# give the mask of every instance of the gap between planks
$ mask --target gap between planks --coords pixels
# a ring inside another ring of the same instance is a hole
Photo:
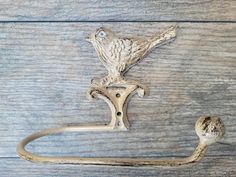
[[[13,20],[1,21],[0,19],[0,23],[128,23],[126,22],[133,23],[154,23],[158,22],[159,23],[236,23],[236,21],[227,21],[229,20],[223,21],[201,21],[177,20],[159,20],[161,21],[155,20],[140,21],[124,20],[117,20],[119,21],[111,20],[105,20],[107,21],[101,20],[48,20],[50,21],[44,20],[35,20],[37,21],[31,20]]]

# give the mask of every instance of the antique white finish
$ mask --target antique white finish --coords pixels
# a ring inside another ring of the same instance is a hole
[[[224,125],[221,121],[220,118],[212,116],[202,117],[197,121],[195,126],[196,132],[199,137],[199,143],[192,155],[184,158],[166,159],[129,158],[92,158],[70,157],[53,157],[36,155],[26,150],[25,151],[25,146],[32,141],[41,137],[57,133],[65,132],[108,131],[115,131],[128,130],[129,124],[127,114],[127,104],[130,98],[136,93],[140,96],[144,96],[148,92],[146,87],[136,81],[127,80],[124,75],[129,69],[131,67],[143,59],[146,54],[156,47],[171,41],[176,37],[176,27],[170,27],[162,33],[155,35],[149,39],[131,38],[122,38],[115,35],[111,30],[104,28],[99,28],[95,33],[91,34],[87,40],[91,42],[95,48],[100,60],[107,70],[109,74],[101,79],[93,79],[88,94],[91,98],[99,98],[104,100],[109,105],[112,114],[110,124],[72,126],[48,129],[31,135],[22,140],[17,147],[17,153],[22,158],[33,162],[54,163],[82,164],[87,165],[101,165],[124,166],[178,166],[196,162],[200,160],[204,155],[209,145],[218,141],[224,134]]]
[[[114,129],[128,129],[129,127],[128,119],[126,114],[127,104],[130,97],[138,91],[139,96],[143,96],[148,93],[148,89],[144,86],[136,81],[127,80],[124,75],[130,68],[139,62],[154,48],[165,44],[175,39],[176,35],[176,26],[172,26],[159,34],[157,34],[152,37],[148,39],[139,38],[135,37],[131,38],[125,37],[119,37],[116,35],[109,29],[102,27],[98,29],[87,38],[88,41],[91,42],[95,49],[101,62],[108,71],[108,75],[100,79],[92,79],[91,87],[89,93],[93,97],[100,98],[107,102],[111,110],[112,114],[112,119],[111,123],[114,127]]]

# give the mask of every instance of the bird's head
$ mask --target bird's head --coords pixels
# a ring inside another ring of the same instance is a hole
[[[86,39],[88,41],[92,43],[95,47],[95,48],[99,46],[100,47],[106,48],[114,38],[115,37],[114,33],[110,30],[106,28],[102,27],[99,28]]]

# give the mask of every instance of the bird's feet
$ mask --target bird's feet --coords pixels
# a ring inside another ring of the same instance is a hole
[[[108,75],[106,76],[101,79],[94,78],[91,80],[91,84],[94,86],[102,86],[106,87],[115,83],[121,83],[125,82],[124,77],[120,76],[115,77],[110,75]]]

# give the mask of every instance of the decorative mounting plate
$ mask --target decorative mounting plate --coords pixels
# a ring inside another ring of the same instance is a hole
[[[110,124],[72,126],[48,129],[31,135],[22,140],[17,146],[17,152],[20,157],[27,160],[35,162],[52,163],[65,163],[74,164],[95,165],[140,166],[178,166],[196,162],[200,160],[204,155],[209,145],[218,141],[224,134],[224,125],[219,117],[210,116],[202,117],[196,122],[195,129],[200,141],[192,155],[188,157],[171,159],[123,158],[92,158],[70,157],[58,157],[40,156],[25,150],[25,146],[29,143],[41,137],[57,133],[76,131],[105,131],[128,130],[129,124],[127,114],[127,103],[132,96],[137,93],[141,97],[148,93],[147,88],[137,81],[127,80],[124,75],[131,67],[140,61],[154,48],[172,41],[176,36],[176,27],[170,27],[162,33],[155,35],[149,39],[133,38],[122,38],[115,35],[111,30],[104,28],[100,28],[90,35],[87,40],[92,43],[98,55],[100,60],[107,70],[108,72],[107,76],[100,79],[92,79],[91,86],[88,95],[92,98],[99,98],[104,100],[109,105],[112,114]]]

